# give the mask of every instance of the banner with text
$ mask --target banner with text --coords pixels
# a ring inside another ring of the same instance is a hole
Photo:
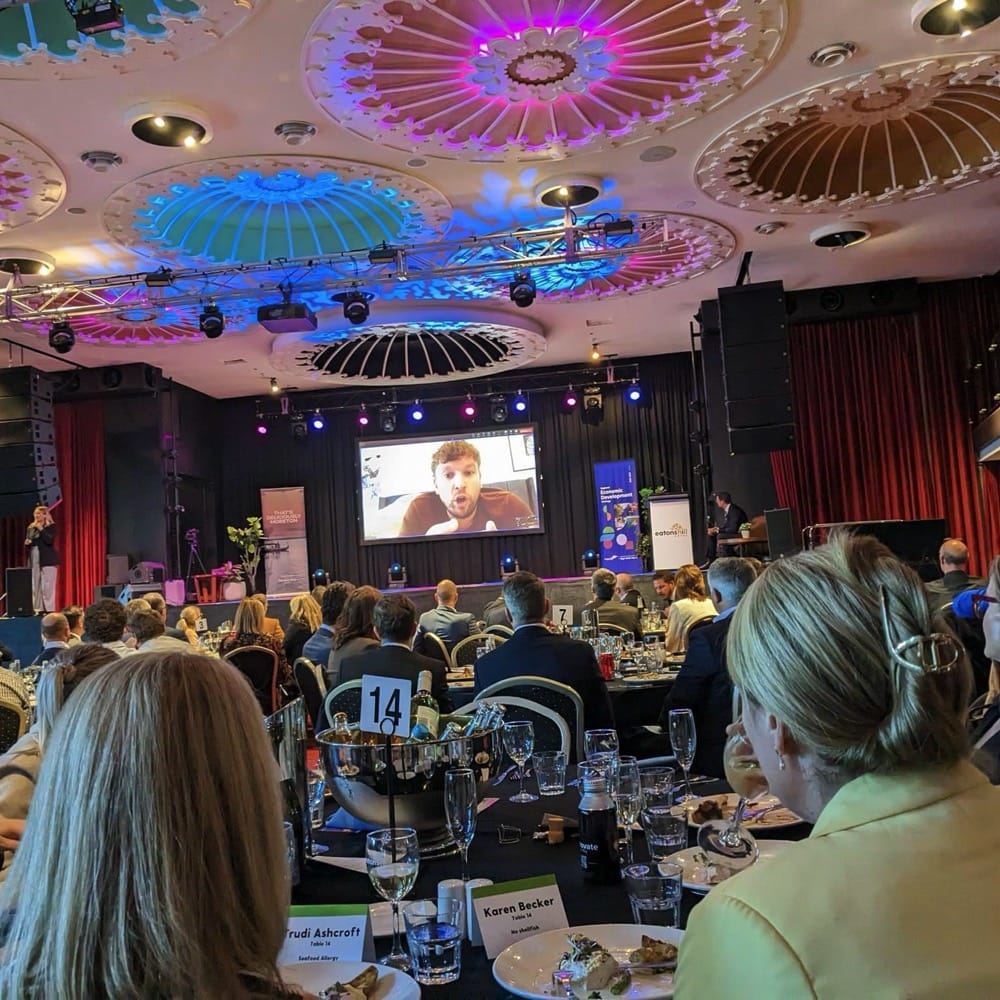
[[[594,476],[598,513],[599,548],[601,565],[615,572],[642,573],[643,566],[637,551],[640,530],[638,497],[634,459],[594,464]]]
[[[285,488],[260,489],[262,520],[265,537],[265,568],[266,590],[269,596],[285,597],[311,590],[310,581],[303,487]]]
[[[668,570],[695,562],[693,555],[693,545],[689,496],[685,494],[660,494],[650,496],[648,508],[654,568]]]

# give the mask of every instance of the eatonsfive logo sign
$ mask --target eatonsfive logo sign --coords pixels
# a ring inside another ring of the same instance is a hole
[[[654,531],[654,537],[687,537],[690,533],[689,529],[680,523],[676,522],[666,529]]]

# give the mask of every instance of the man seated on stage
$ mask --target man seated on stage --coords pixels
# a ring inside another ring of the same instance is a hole
[[[722,511],[723,519],[722,524],[709,527],[707,531],[708,535],[705,562],[700,568],[704,569],[717,557],[718,539],[733,538],[740,537],[740,525],[749,521],[744,510],[733,503],[731,495],[727,492],[717,492],[714,496],[714,501],[717,511]]]
[[[88,606],[84,613],[84,641],[99,643],[122,656],[129,655],[136,652],[123,641],[126,623],[126,611],[118,601],[110,598],[104,598]]]
[[[154,609],[133,611],[127,618],[127,626],[137,643],[136,652],[173,652],[189,654],[200,652],[185,639],[179,639],[165,635],[164,621]]]
[[[515,633],[507,641],[475,662],[474,698],[492,684],[511,677],[528,675],[542,677],[565,684],[578,692],[583,702],[585,729],[614,727],[613,711],[606,683],[600,672],[594,651],[589,644],[549,630],[546,624],[550,609],[543,582],[531,572],[519,571],[508,577],[503,586],[503,595]]]
[[[986,581],[982,578],[968,575],[969,549],[961,538],[945,539],[939,550],[939,564],[943,577],[924,585],[930,596],[930,603],[934,611],[941,611],[962,591],[976,587],[984,587]]]
[[[499,531],[538,526],[537,514],[521,499],[507,489],[481,486],[481,459],[479,450],[468,441],[445,441],[432,456],[431,463],[434,491],[420,494],[411,501],[404,515],[399,535],[433,535],[468,532]]]
[[[340,683],[361,678],[366,675],[411,680],[413,695],[417,692],[419,673],[425,670],[430,671],[432,679],[431,693],[438,703],[440,712],[444,714],[452,711],[452,703],[448,692],[445,665],[442,661],[412,652],[412,641],[417,629],[416,610],[411,600],[403,594],[386,594],[376,604],[373,615],[374,628],[380,644],[345,659],[340,666]]]
[[[68,648],[68,640],[70,633],[69,624],[64,613],[53,612],[45,615],[42,619],[41,625],[42,649],[32,662],[31,666],[41,666],[53,659],[60,650]]]
[[[70,630],[70,634],[67,640],[67,644],[71,646],[81,643],[84,629],[83,619],[84,615],[84,611],[82,607],[76,605],[72,605],[62,609],[62,614],[66,617]]]
[[[632,576],[627,573],[616,573],[616,581],[615,594],[619,602],[630,606],[638,608],[641,597],[640,592],[635,588]]]
[[[432,632],[439,636],[450,652],[456,643],[470,635],[473,618],[472,613],[457,612],[458,588],[452,580],[444,579],[437,584],[436,593],[437,607],[421,615],[413,645],[414,652],[425,653],[424,634]]]
[[[595,571],[592,576],[592,591],[595,598],[581,608],[581,617],[583,611],[592,611],[596,613],[598,626],[602,624],[611,624],[620,626],[631,631],[637,640],[642,638],[640,613],[637,609],[626,604],[622,604],[613,599],[617,581],[614,573],[607,569],[602,568]]]

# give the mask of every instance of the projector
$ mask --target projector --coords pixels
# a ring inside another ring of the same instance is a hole
[[[0,10],[1,10],[18,6],[23,6],[35,1],[33,0],[0,0]]]
[[[262,306],[257,309],[257,321],[269,332],[274,334],[308,332],[315,331],[317,327],[317,320],[315,315],[304,303],[282,302]]]
[[[114,0],[98,0],[87,4],[81,3],[77,6],[73,16],[78,31],[85,35],[92,35],[112,30],[121,29],[124,25],[124,14],[122,6]]]

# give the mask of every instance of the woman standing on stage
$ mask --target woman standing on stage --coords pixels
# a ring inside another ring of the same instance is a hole
[[[31,547],[30,560],[32,578],[33,606],[36,614],[56,611],[56,585],[59,556],[54,544],[56,531],[55,524],[47,506],[40,504],[34,508],[33,520],[28,526],[24,545]]]

